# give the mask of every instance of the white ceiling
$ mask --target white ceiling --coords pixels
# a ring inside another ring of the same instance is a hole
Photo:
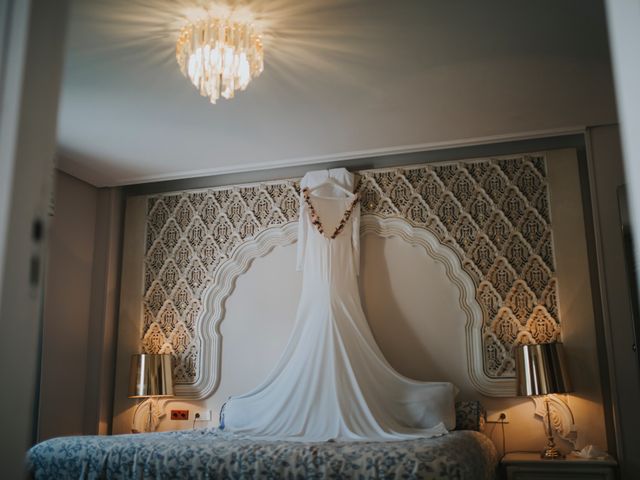
[[[598,0],[483,1],[471,0],[259,0],[246,3],[265,32],[265,72],[234,98],[211,106],[180,73],[173,55],[177,30],[187,19],[201,14],[203,2],[195,0],[73,0],[59,123],[59,164],[62,169],[97,186],[128,184],[307,163],[410,150],[463,141],[616,122],[603,8]]]

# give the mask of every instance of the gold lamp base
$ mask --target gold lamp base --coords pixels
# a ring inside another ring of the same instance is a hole
[[[545,449],[541,452],[541,458],[550,460],[564,458],[564,455],[562,455],[556,446],[554,440],[553,436],[553,432],[551,420],[551,414],[549,404],[549,397],[545,397],[545,401],[547,417],[547,445]]]
[[[565,457],[561,454],[555,445],[548,445],[541,453],[541,458],[553,460],[554,459],[560,459]]]

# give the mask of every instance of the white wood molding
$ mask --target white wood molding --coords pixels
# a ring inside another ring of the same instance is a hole
[[[325,164],[386,156],[428,152],[455,148],[476,147],[498,143],[543,139],[568,135],[584,134],[586,126],[575,125],[565,128],[547,129],[506,134],[494,135],[464,139],[454,139],[449,141],[431,142],[416,144],[400,145],[383,148],[372,148],[325,155],[302,157],[269,162],[237,164],[211,168],[180,171],[175,173],[135,176],[115,179],[105,183],[103,178],[92,177],[87,180],[98,187],[112,186],[112,187],[198,178],[203,177],[261,171],[266,171],[304,166],[313,166]],[[61,148],[60,160],[63,170],[76,177],[85,179],[89,174],[81,170],[67,159],[71,156]]]
[[[483,312],[476,298],[476,288],[473,280],[464,269],[460,259],[453,249],[441,243],[433,233],[427,229],[414,227],[408,222],[401,218],[382,218],[375,215],[366,215],[362,217],[361,235],[376,234],[384,238],[397,237],[412,245],[422,247],[428,256],[438,261],[444,265],[446,274],[450,281],[457,287],[459,294],[459,305],[466,317],[465,328],[466,360],[468,379],[477,391],[485,395],[498,397],[515,395],[516,389],[515,378],[493,378],[486,375],[483,368],[484,360],[482,335],[483,317]]]
[[[200,366],[196,380],[193,384],[179,384],[174,386],[176,395],[186,399],[203,399],[214,393],[218,387],[220,381],[221,363],[221,349],[222,337],[220,331],[220,325],[225,315],[225,304],[227,299],[233,291],[237,278],[243,273],[247,271],[254,259],[264,256],[277,246],[284,246],[294,243],[297,238],[297,222],[291,222],[281,226],[268,228],[258,234],[253,238],[237,247],[233,254],[217,271],[213,279],[212,285],[204,294],[204,307],[200,318],[208,320],[197,322],[198,327],[196,333],[198,346],[208,345],[208,347],[199,349],[200,354],[199,358]]]
[[[208,321],[198,321],[197,344],[208,346],[200,349],[200,363],[199,374],[194,383],[174,386],[177,395],[185,399],[202,399],[214,394],[220,382],[222,337],[220,327],[225,315],[225,303],[233,291],[237,278],[248,270],[253,260],[267,254],[275,247],[295,243],[297,235],[297,223],[291,222],[280,227],[269,228],[238,247],[232,256],[218,270],[210,288],[205,294],[204,310],[201,318]],[[422,247],[429,256],[443,264],[447,276],[459,291],[459,304],[466,317],[465,327],[467,370],[470,382],[480,393],[491,396],[512,396],[515,392],[515,380],[511,378],[492,378],[486,375],[483,369],[482,331],[483,312],[475,298],[476,292],[475,284],[463,267],[459,257],[451,248],[441,243],[433,233],[426,229],[414,227],[403,218],[384,218],[374,215],[364,215],[361,224],[361,235],[375,234],[384,238],[397,237],[412,245]]]

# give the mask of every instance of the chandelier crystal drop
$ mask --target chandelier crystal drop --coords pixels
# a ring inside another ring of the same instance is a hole
[[[252,24],[232,21],[227,19],[211,17],[205,20],[189,24],[181,29],[176,46],[176,58],[182,72],[199,91],[202,96],[208,97],[213,105],[221,97],[228,99],[233,98],[236,90],[245,90],[252,79],[262,74],[264,63],[264,55],[262,37],[254,28]]]

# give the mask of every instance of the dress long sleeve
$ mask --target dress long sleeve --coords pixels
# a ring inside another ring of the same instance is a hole
[[[352,227],[352,245],[353,251],[354,267],[356,275],[359,275],[360,259],[360,223],[361,211],[359,203],[355,206],[351,215],[353,224]]]
[[[302,271],[303,268],[306,250],[306,246],[308,222],[308,214],[306,210],[307,208],[301,192],[300,199],[298,227],[297,250],[296,271]]]

